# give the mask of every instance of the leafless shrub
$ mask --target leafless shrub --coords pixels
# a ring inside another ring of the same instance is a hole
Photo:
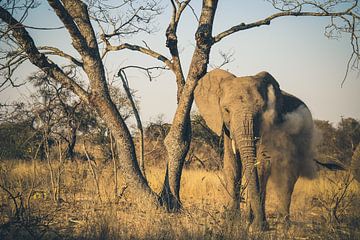
[[[318,195],[313,197],[312,202],[315,208],[319,208],[324,213],[323,217],[327,223],[334,224],[334,225],[343,223],[346,215],[349,215],[355,200],[355,193],[351,186],[354,179],[348,171],[346,174],[338,174],[334,178],[334,173],[329,176],[325,176],[326,180],[330,183],[326,187],[320,190]]]
[[[31,202],[37,198],[45,198],[45,195],[35,183],[34,179],[30,178],[34,176],[25,175],[24,177],[17,177],[12,175],[10,165],[5,167],[5,164],[0,164],[0,194],[2,201],[1,208],[2,212],[0,222],[0,239],[42,239],[51,232],[55,234],[55,232],[51,229],[50,224],[52,223],[54,214],[58,209],[52,210],[46,209],[46,212],[33,207]]]

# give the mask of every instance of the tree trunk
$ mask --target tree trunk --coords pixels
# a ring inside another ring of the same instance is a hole
[[[76,143],[77,138],[76,134],[77,132],[77,128],[78,127],[74,126],[72,127],[71,128],[71,133],[70,140],[67,147],[66,154],[66,158],[72,160],[73,160],[74,156],[74,150]]]
[[[166,205],[167,209],[171,211],[177,211],[181,207],[181,203],[179,194],[180,190],[180,185],[182,170],[186,155],[189,149],[191,135],[190,116],[183,120],[182,128],[175,128],[171,127],[170,131],[165,140],[165,145],[167,152],[168,161],[167,162],[166,173],[163,188],[161,195],[160,202]]]
[[[140,169],[142,173],[146,180],[145,164],[144,159],[144,135],[142,123],[140,116],[129,87],[128,84],[126,76],[124,70],[120,70],[118,75],[119,75],[122,81],[124,89],[133,111],[139,133],[139,161]]]
[[[179,194],[180,190],[180,184],[183,164],[190,145],[191,133],[190,112],[193,101],[193,92],[196,86],[198,79],[205,75],[209,58],[211,47],[213,43],[212,30],[213,22],[218,0],[203,0],[203,5],[198,27],[197,31],[195,35],[196,44],[189,70],[186,83],[181,93],[178,105],[172,125],[168,134],[165,140],[165,145],[167,152],[167,165],[166,174],[161,195],[161,203],[165,204],[169,210],[179,210],[181,203]]]
[[[136,157],[135,148],[133,140],[129,131],[124,121],[121,117],[118,111],[109,96],[100,96],[92,100],[91,103],[96,109],[99,115],[104,119],[107,126],[110,130],[113,135],[115,140],[117,143],[118,148],[121,153],[119,157],[121,164],[121,169],[126,179],[126,182],[130,189],[133,190],[136,195],[144,199],[151,200],[149,201],[157,204],[157,198],[156,194],[152,191],[143,175],[140,170]]]
[[[114,143],[114,138],[112,134],[109,129],[110,135],[109,133],[110,141],[110,146],[112,158],[113,163],[114,181],[114,195],[115,201],[118,197],[118,171],[117,160],[118,154],[116,154],[115,147],[116,147]]]

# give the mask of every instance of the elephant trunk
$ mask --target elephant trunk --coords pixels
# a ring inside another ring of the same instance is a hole
[[[240,153],[242,163],[245,170],[245,185],[248,189],[249,198],[251,210],[254,218],[250,220],[255,228],[260,228],[258,229],[263,230],[267,227],[265,216],[264,209],[261,202],[260,196],[260,192],[259,181],[256,164],[256,150],[254,132],[254,118],[255,114],[249,112],[240,116],[234,116],[232,123],[236,123],[236,126],[231,126],[232,130],[234,134],[233,138],[235,139],[236,145]]]

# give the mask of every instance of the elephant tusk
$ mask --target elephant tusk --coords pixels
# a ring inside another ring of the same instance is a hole
[[[233,150],[233,154],[236,155],[236,145],[234,140],[231,140],[232,150]]]

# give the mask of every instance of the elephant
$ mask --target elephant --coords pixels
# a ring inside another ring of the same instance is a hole
[[[268,225],[265,214],[265,207],[266,187],[270,174],[275,183],[279,200],[279,215],[284,223],[289,221],[289,213],[291,198],[295,183],[300,176],[311,178],[315,177],[316,173],[315,161],[313,160],[315,141],[313,120],[310,111],[302,100],[280,89],[279,84],[269,72],[261,72],[253,76],[238,77],[227,71],[219,69],[215,69],[204,75],[198,82],[194,92],[194,98],[200,114],[204,119],[209,128],[218,135],[224,135],[224,175],[231,208],[240,212],[240,202],[243,173],[245,181],[243,184],[247,189],[250,210],[248,216],[251,228],[262,230],[268,229]]]

